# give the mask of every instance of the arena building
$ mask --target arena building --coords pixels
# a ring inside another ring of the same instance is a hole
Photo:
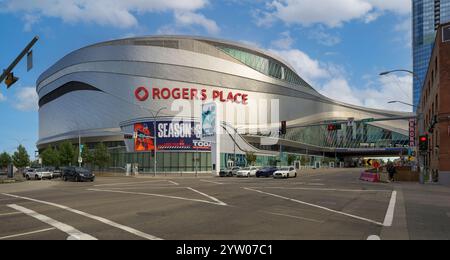
[[[257,155],[257,164],[287,164],[288,153],[305,158],[308,165],[326,161],[323,159],[342,160],[347,156],[366,154],[372,155],[405,153],[410,145],[408,121],[414,114],[372,109],[354,106],[330,99],[320,94],[296,73],[292,66],[275,55],[256,48],[237,43],[207,38],[178,36],[156,36],[115,40],[96,44],[75,51],[62,58],[39,77],[36,89],[39,96],[39,139],[37,145],[40,150],[67,140],[77,144],[79,139],[91,149],[101,141],[107,145],[112,156],[111,167],[123,168],[127,163],[137,163],[141,172],[153,172],[155,145],[158,172],[180,172],[211,171],[210,143],[202,140],[200,117],[202,104],[213,102],[219,103],[222,132],[221,138],[221,165],[228,165],[232,162],[237,165],[246,165],[246,153],[251,152]],[[279,134],[281,121],[286,121],[287,132]],[[153,140],[155,130],[158,136]]]

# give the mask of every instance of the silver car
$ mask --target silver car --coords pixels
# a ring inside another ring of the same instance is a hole
[[[47,169],[41,168],[42,169],[31,170],[33,171],[29,170],[25,173],[25,178],[28,180],[33,179],[37,180],[48,179],[52,179],[53,175],[52,172],[48,171]]]

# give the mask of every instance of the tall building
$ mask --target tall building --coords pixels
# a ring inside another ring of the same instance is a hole
[[[433,47],[436,34],[436,31],[440,24],[450,21],[450,0],[412,0],[413,2],[413,69],[418,78],[414,78],[413,97],[413,101],[416,106],[419,104],[420,97],[423,84],[427,71]]]

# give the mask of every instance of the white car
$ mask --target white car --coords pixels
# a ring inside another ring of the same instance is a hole
[[[27,171],[25,175],[25,178],[28,180],[33,179],[37,180],[46,179],[52,179],[53,175],[52,172],[51,172],[46,169],[42,168],[32,171]]]
[[[295,168],[292,166],[288,167],[284,167],[279,170],[275,171],[273,175],[274,178],[284,178],[297,177],[297,174]]]
[[[242,169],[237,172],[236,176],[239,177],[247,177],[256,176],[256,171],[260,168],[253,166],[249,167],[247,167]]]

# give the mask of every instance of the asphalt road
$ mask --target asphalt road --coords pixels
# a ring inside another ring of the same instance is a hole
[[[348,239],[355,240],[378,239],[450,239],[450,188],[440,186],[403,183],[389,184],[376,184],[359,181],[359,169],[319,170],[294,178],[281,180],[249,178],[177,177],[99,177],[92,183],[63,182],[59,180],[43,181],[29,181],[22,183],[0,185],[0,239],[90,239],[109,240],[113,239],[226,240],[255,240]]]

